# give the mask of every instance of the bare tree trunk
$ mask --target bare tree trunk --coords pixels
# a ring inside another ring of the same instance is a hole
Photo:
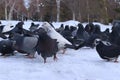
[[[72,14],[73,20],[77,20],[75,18],[75,12],[73,10]]]
[[[87,17],[88,23],[90,21],[90,17],[89,10],[89,0],[87,0],[87,8],[88,12]]]
[[[8,18],[8,14],[7,10],[8,12],[8,7],[9,3],[5,0],[4,3],[5,1],[5,9],[4,7],[5,11],[5,20],[9,19]]]
[[[8,18],[10,21],[12,18],[12,14],[14,9],[15,3],[15,1],[10,9],[10,10]]]
[[[8,16],[7,13],[7,6],[5,4],[5,20],[9,19],[6,17]]]
[[[82,21],[82,19],[80,11],[79,10],[79,14],[78,14],[80,22]]]
[[[108,24],[109,23],[108,18],[108,11],[107,7],[106,0],[103,0],[104,4],[103,2],[104,6],[105,14],[105,24]]]
[[[81,3],[80,5],[81,1],[82,0],[78,0],[78,4],[77,2],[78,8],[77,7],[78,15],[78,19],[81,23],[82,22],[81,9]]]
[[[36,7],[37,5],[37,17],[39,18],[37,18],[39,22],[40,18],[40,7],[39,0],[37,0]]]
[[[57,22],[61,21],[60,20],[60,0],[56,0],[57,6]]]

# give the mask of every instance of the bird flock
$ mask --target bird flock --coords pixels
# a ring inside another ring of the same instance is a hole
[[[61,24],[61,26],[60,27],[56,29],[51,23],[45,22],[39,27],[39,24],[35,24],[32,22],[30,27],[29,30],[27,30],[23,28],[24,22],[20,21],[22,22],[18,22],[15,26],[11,25],[2,25],[2,22],[0,22],[0,37],[3,38],[0,42],[0,50],[1,56],[14,56],[16,51],[22,54],[26,54],[24,55],[29,58],[34,58],[34,56],[37,52],[37,54],[42,56],[45,64],[47,61],[47,57],[53,57],[54,60],[57,60],[57,52],[61,50],[63,55],[67,49],[68,48],[72,49],[77,50],[83,47],[96,48],[96,50],[101,58],[107,60],[107,61],[111,61],[118,62],[118,58],[120,54],[120,24],[113,25],[111,33],[109,29],[107,27],[105,31],[101,31],[101,27],[103,27],[99,25],[95,25],[92,23],[91,22],[84,26],[80,23],[79,22],[77,26],[72,26]],[[11,30],[7,31],[3,31],[6,26],[9,26]]]

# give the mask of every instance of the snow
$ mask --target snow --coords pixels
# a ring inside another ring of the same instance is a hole
[[[65,54],[61,54],[59,51],[57,55],[58,59],[57,61],[53,61],[53,57],[52,59],[51,57],[47,59],[47,63],[44,64],[43,61],[42,57],[36,54],[36,58],[32,59],[29,59],[27,58],[23,55],[19,53],[18,52],[15,56],[5,57],[0,57],[0,80],[119,80],[120,74],[120,63],[108,62],[105,61],[100,58],[97,53],[95,49],[86,48],[82,48],[78,50],[68,49],[67,50]],[[111,28],[111,25],[105,25],[98,23],[99,24],[102,26],[102,30],[105,30],[106,27]],[[29,20],[27,23],[26,21],[24,27],[27,28],[29,27],[31,22]],[[64,22],[64,24],[70,23],[68,24],[73,24],[77,21],[73,21],[73,23],[71,23],[68,21],[69,22]],[[9,21],[14,25],[18,22],[15,21]],[[2,21],[3,24],[7,24],[9,22],[7,21]],[[62,22],[60,23],[54,23],[54,25],[59,26]],[[85,22],[84,25],[86,25]],[[37,21],[36,23],[38,23]]]

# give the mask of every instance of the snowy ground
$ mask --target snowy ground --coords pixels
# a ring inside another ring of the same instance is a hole
[[[78,50],[67,49],[66,53],[64,54],[60,54],[60,51],[57,55],[58,57],[58,61],[54,62],[52,58],[48,58],[46,64],[43,63],[43,59],[39,56],[37,54],[35,59],[29,59],[22,55],[18,53],[17,52],[16,56],[6,57],[0,57],[0,80],[119,80],[120,74],[120,63],[108,62],[105,61],[100,58],[97,53],[95,49],[83,48],[82,48]],[[63,22],[64,24],[68,24],[67,23],[76,25],[78,23],[69,21],[67,22]],[[103,30],[107,27],[111,27],[112,26],[103,25],[99,23],[102,27],[102,31]],[[30,25],[30,22],[25,22],[25,26],[23,27],[26,27]],[[55,23],[53,24],[57,27],[61,24],[59,23]],[[8,22],[4,21],[3,20],[3,24],[5,24]],[[17,22],[15,21],[11,23],[15,24]],[[38,23],[37,21],[36,23]]]

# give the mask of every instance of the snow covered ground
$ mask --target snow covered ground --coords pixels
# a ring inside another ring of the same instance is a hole
[[[0,80],[119,80],[120,76],[120,63],[108,62],[105,61],[100,58],[97,53],[95,49],[86,48],[82,48],[78,50],[67,49],[66,53],[64,54],[60,54],[60,52],[58,52],[57,57],[58,57],[58,61],[55,62],[51,57],[47,59],[47,63],[45,64],[44,65],[43,60],[40,55],[39,57],[36,53],[36,58],[34,59],[29,59],[27,58],[23,55],[19,53],[18,52],[15,56],[5,57],[0,57]],[[78,22],[72,21],[66,21],[68,22],[54,23],[52,24],[56,27],[59,27],[61,23],[72,25],[77,25]],[[100,24],[102,28],[102,30],[105,30],[107,28],[111,28],[111,26],[105,25],[98,23],[94,23],[96,24]],[[28,21],[27,23],[26,21],[24,26],[27,30],[30,25],[31,21]],[[16,21],[8,21],[15,25],[16,23]],[[9,22],[3,21],[2,22],[3,24],[7,24]],[[83,24],[86,25],[86,23]],[[40,22],[35,22],[38,23]]]

